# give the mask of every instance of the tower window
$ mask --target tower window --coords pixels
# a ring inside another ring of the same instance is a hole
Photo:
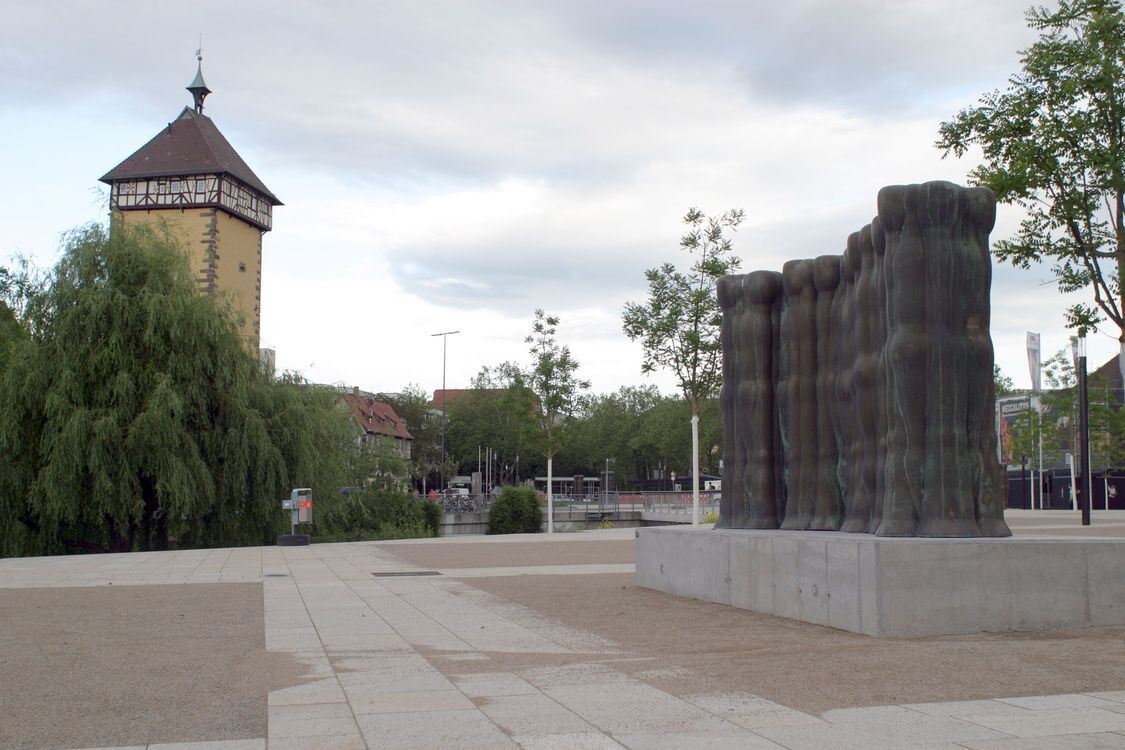
[[[245,272],[246,270],[246,263],[244,262],[240,262],[239,265],[239,271],[241,272]]]

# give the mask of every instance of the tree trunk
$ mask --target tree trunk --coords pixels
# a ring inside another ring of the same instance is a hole
[[[692,487],[693,499],[692,522],[692,526],[698,526],[700,521],[699,503],[700,499],[699,466],[699,415],[694,412],[691,418],[692,440],[692,468],[693,478]]]
[[[700,526],[700,405],[698,400],[692,400],[692,526]]]
[[[1119,340],[1119,346],[1118,365],[1122,380],[1122,385],[1125,389],[1125,328],[1123,328]]]

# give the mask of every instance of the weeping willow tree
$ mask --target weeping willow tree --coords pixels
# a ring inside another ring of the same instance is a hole
[[[199,295],[182,251],[167,237],[145,230],[89,226],[65,237],[62,259],[29,296],[20,324],[26,335],[12,339],[0,379],[0,553],[7,555],[50,554],[71,551],[122,551],[187,546],[237,545],[269,542],[285,521],[278,502],[293,486],[311,486],[322,497],[336,494],[345,462],[346,427],[332,395],[289,382],[269,383],[243,346],[228,308],[219,298]]]

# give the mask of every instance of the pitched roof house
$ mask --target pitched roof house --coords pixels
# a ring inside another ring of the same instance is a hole
[[[396,451],[404,458],[410,457],[412,443],[414,439],[403,421],[397,414],[391,405],[377,400],[370,394],[362,392],[354,387],[351,393],[345,393],[342,398],[359,430],[360,434],[359,439],[360,445],[372,444],[379,440],[390,441]]]

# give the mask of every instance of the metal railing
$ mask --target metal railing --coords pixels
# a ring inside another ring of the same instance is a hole
[[[650,512],[691,514],[693,509],[693,500],[692,491],[653,492],[637,493],[643,504],[643,511]],[[700,490],[700,509],[701,515],[718,511],[721,492],[717,490]]]
[[[584,495],[554,495],[553,500],[556,515],[590,515],[628,511],[640,511],[691,515],[692,511],[692,491],[636,492],[623,491],[610,493],[595,493]],[[441,495],[431,500],[440,504],[444,513],[488,512],[493,498],[489,494],[475,495]],[[704,514],[718,512],[720,491],[705,490],[700,492],[700,512]],[[539,492],[542,505],[546,503],[546,495]]]
[[[492,500],[492,496],[481,494],[483,495],[440,495],[431,500],[441,505],[443,513],[464,513],[485,512],[489,510]]]

